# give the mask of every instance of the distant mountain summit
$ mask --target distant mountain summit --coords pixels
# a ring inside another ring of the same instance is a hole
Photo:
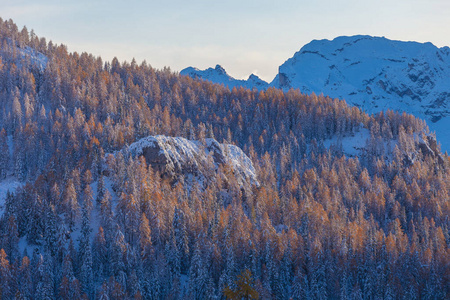
[[[279,72],[271,85],[286,90],[293,88],[299,88],[302,92],[309,93],[314,92],[345,100],[350,104],[357,106],[369,113],[374,113],[389,109],[407,112],[426,120],[431,129],[436,131],[438,138],[442,144],[444,149],[450,149],[450,136],[448,132],[450,127],[450,51],[449,47],[439,48],[430,43],[425,43],[394,41],[381,37],[359,36],[339,37],[333,40],[315,40],[301,48],[301,50],[279,67]]]
[[[279,67],[279,71],[274,80],[268,85],[253,86],[250,80],[242,81],[241,85],[252,88],[264,89],[270,86],[287,90],[291,88],[298,89],[305,93],[323,94],[335,98],[344,99],[350,104],[358,107],[369,113],[374,113],[389,109],[407,112],[426,120],[431,129],[435,131],[445,151],[450,149],[450,76],[450,51],[448,47],[439,48],[430,43],[407,42],[390,40],[385,37],[359,36],[343,36],[330,40],[315,40],[304,46],[291,58]],[[221,82],[205,73],[198,77],[216,82]]]
[[[251,89],[254,88],[261,90],[265,89],[269,87],[268,83],[260,79],[257,75],[251,74],[247,80],[242,80],[236,79],[227,74],[227,73],[223,67],[217,64],[215,68],[209,68],[205,70],[200,70],[194,67],[190,67],[183,69],[180,73],[180,75],[187,75],[193,78],[198,78],[211,81],[215,83],[219,83],[229,87],[230,89],[234,87],[243,87]]]

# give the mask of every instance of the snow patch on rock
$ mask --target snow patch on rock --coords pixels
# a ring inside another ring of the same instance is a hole
[[[193,175],[201,180],[208,177],[211,172],[216,172],[221,165],[228,165],[232,170],[238,182],[241,186],[250,184],[253,185],[259,185],[255,169],[249,157],[238,147],[234,145],[224,144],[219,143],[215,139],[207,138],[204,142],[188,140],[181,137],[171,137],[160,135],[144,138],[130,145],[125,151],[134,156],[144,156],[147,163],[162,174],[174,177],[182,175]]]

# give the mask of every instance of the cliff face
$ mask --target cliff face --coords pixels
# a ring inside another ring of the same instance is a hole
[[[199,141],[193,141],[178,137],[171,137],[159,135],[144,138],[130,145],[127,150],[134,156],[138,156],[143,155],[149,165],[163,176],[176,180],[182,177],[187,177],[192,176],[202,182],[208,181],[220,168],[226,168],[232,172],[237,182],[241,187],[245,188],[255,185],[259,185],[257,178],[255,169],[249,157],[237,146],[226,144],[222,144],[213,139],[206,139],[203,143]]]

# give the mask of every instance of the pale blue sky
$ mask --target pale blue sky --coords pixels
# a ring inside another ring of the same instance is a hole
[[[44,36],[56,43],[66,44],[70,51],[86,51],[110,61],[116,55],[120,61],[135,59],[139,62],[145,60],[153,66],[159,68],[170,66],[172,70],[178,71],[190,65],[202,69],[220,64],[235,78],[246,78],[253,72],[270,82],[277,72],[278,67],[304,45],[314,39],[331,39],[343,35],[367,34],[386,37],[391,39],[430,42],[440,47],[450,45],[450,0],[271,0],[225,0],[221,1],[207,0],[161,0],[157,1],[117,0],[80,0],[76,1],[54,0],[0,0],[0,17],[4,19],[12,18],[20,28],[25,25],[39,36]]]

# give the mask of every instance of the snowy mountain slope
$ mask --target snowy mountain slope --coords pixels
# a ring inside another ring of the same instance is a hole
[[[215,139],[207,138],[204,143],[197,141],[193,141],[178,137],[171,137],[159,135],[144,138],[130,145],[126,150],[134,156],[139,155],[143,155],[148,163],[156,170],[165,175],[175,178],[181,175],[192,175],[196,177],[201,181],[208,180],[208,176],[212,172],[216,172],[220,165],[228,165],[231,169],[240,186],[259,185],[255,169],[249,157],[238,147],[234,145],[218,143]]]
[[[18,60],[15,62],[17,66],[22,67],[23,61],[25,61],[26,65],[30,64],[35,67],[41,72],[43,72],[47,66],[48,62],[48,57],[42,53],[28,46],[23,46],[21,47],[17,45],[10,38],[5,39],[7,44],[0,48],[0,52],[10,53],[10,56],[13,52],[15,54]]]
[[[29,59],[32,64],[34,65],[42,72],[44,71],[46,67],[48,62],[48,58],[43,54],[29,47],[24,47],[26,48],[18,48],[18,50],[23,59]]]
[[[364,150],[367,143],[371,136],[369,130],[365,128],[362,128],[353,135],[339,138],[335,135],[332,139],[328,139],[324,141],[324,145],[327,149],[334,148],[339,148],[342,152],[344,154],[348,157],[352,157],[361,156],[363,148]]]
[[[359,36],[339,37],[332,40],[315,40],[306,45],[279,67],[279,72],[269,85],[284,90],[294,88],[308,94],[312,93],[321,94],[335,98],[344,99],[350,104],[358,107],[369,113],[375,113],[389,109],[409,113],[426,120],[431,130],[436,132],[437,137],[442,145],[443,150],[450,150],[450,90],[450,51],[448,47],[438,48],[430,43],[405,42],[390,40],[385,37]],[[237,80],[229,76],[221,66],[203,71],[192,68],[185,69],[180,74],[200,78],[227,85],[231,88],[235,86],[264,89],[269,86],[257,77],[250,76],[249,80]]]
[[[382,37],[360,36],[339,37],[331,41],[327,40],[315,40],[301,48],[301,50],[279,67],[279,73],[272,82],[272,86],[286,90],[292,88],[299,89],[305,93],[323,94],[335,98],[345,99],[349,104],[357,106],[369,113],[374,113],[388,109],[407,112],[426,120],[431,129],[436,131],[438,139],[442,144],[444,150],[450,149],[450,136],[446,129],[450,124],[450,51],[448,47],[438,48],[430,43],[425,43],[393,41]]]
[[[180,73],[180,75],[185,75],[189,76],[193,78],[199,78],[211,81],[215,83],[219,83],[229,87],[230,89],[234,87],[254,88],[261,90],[266,89],[269,85],[268,83],[262,80],[258,76],[251,74],[247,80],[239,80],[234,78],[227,74],[223,67],[217,64],[215,68],[209,68],[205,70],[200,70],[196,68],[190,67],[183,69]]]

